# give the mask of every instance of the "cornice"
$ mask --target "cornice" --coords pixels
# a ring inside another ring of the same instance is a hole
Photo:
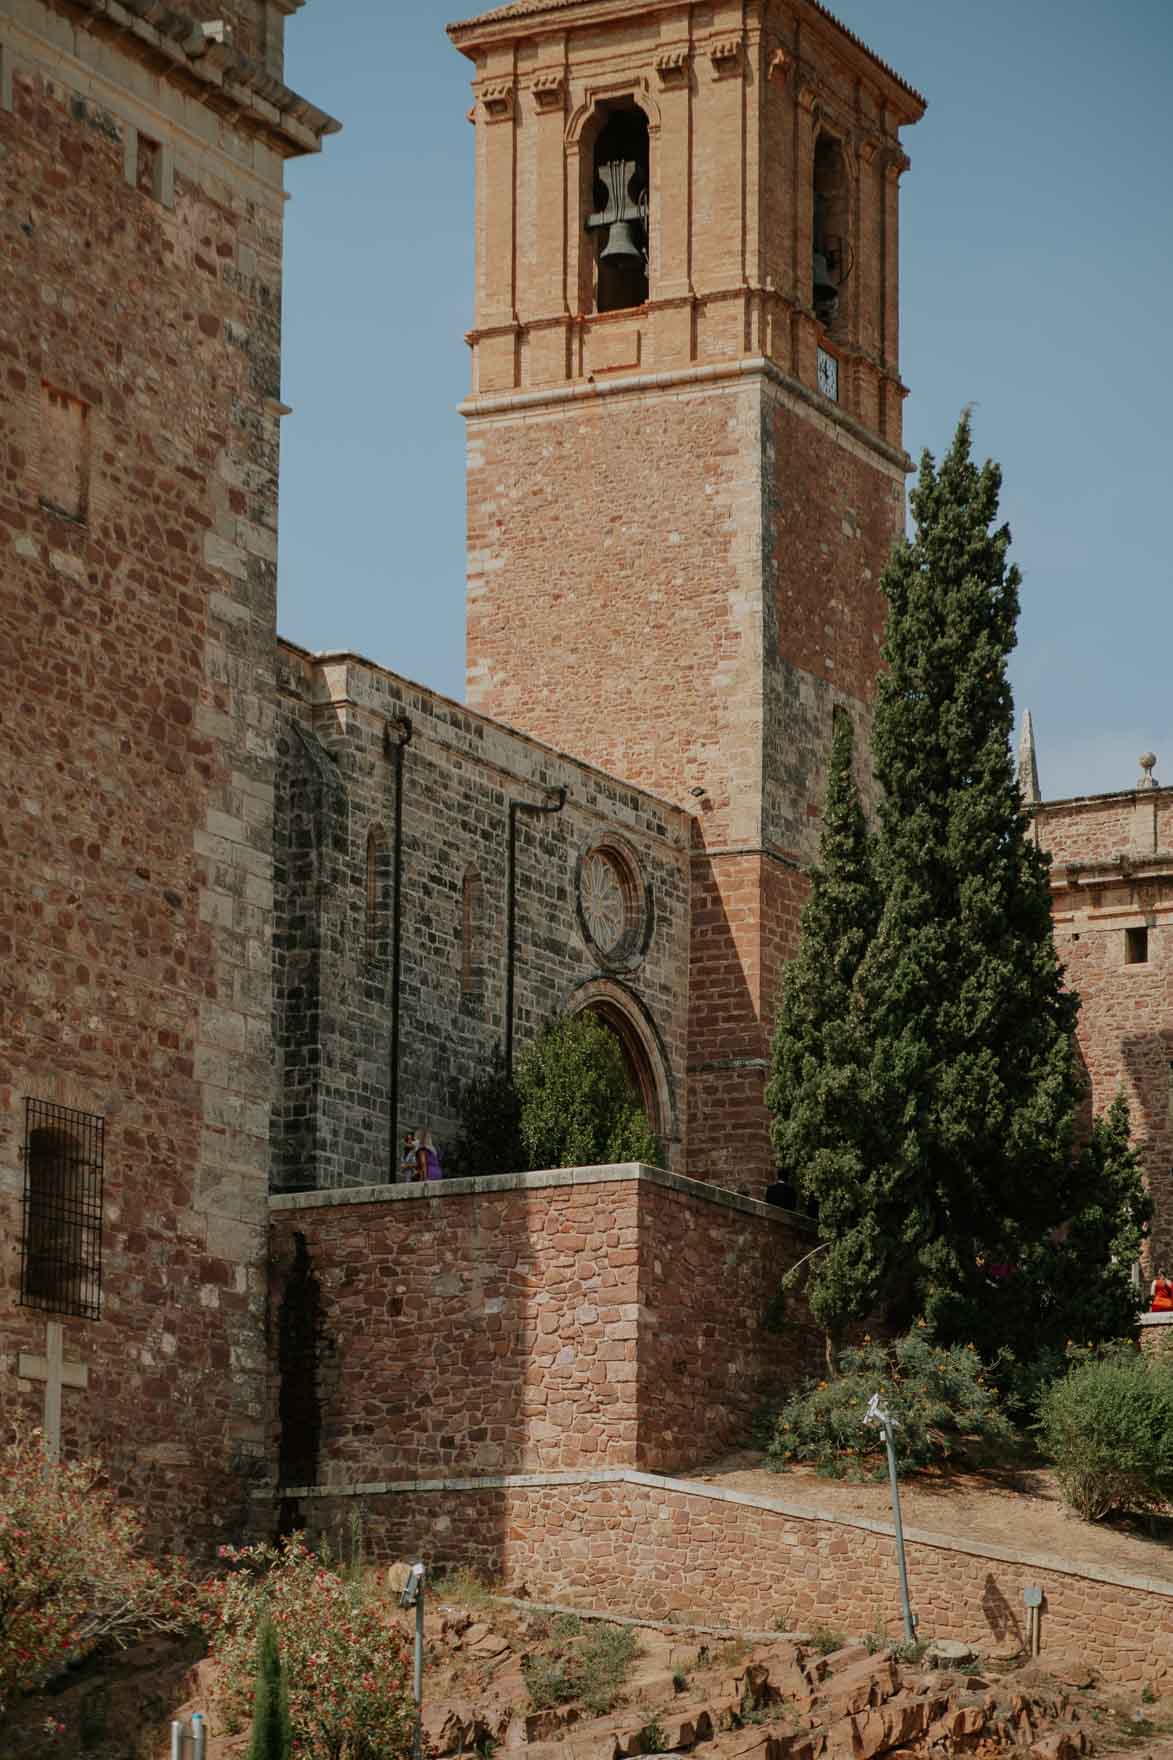
[[[235,113],[253,129],[273,141],[286,158],[320,150],[322,137],[339,131],[341,124],[280,81],[261,64],[246,57],[190,15],[154,0],[67,0],[70,10],[83,12],[96,26],[130,37],[139,53],[165,77],[183,79],[210,108]],[[302,0],[280,0],[286,10],[292,11]]]
[[[606,24],[620,17],[679,12],[681,0],[514,0],[508,4],[447,26],[449,38],[460,51],[475,60],[480,49],[548,31],[554,17],[562,28]],[[834,40],[837,50],[862,69],[908,124],[918,121],[926,108],[926,99],[818,0],[791,0],[801,17],[823,27],[824,34]]]
[[[1149,852],[1121,852],[1112,856],[1065,862],[1052,858],[1051,885],[1053,891],[1089,889],[1124,883],[1132,884],[1173,879],[1173,851],[1157,851]]]

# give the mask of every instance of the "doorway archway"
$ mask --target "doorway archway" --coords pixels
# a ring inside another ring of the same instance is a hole
[[[633,992],[612,978],[591,978],[571,995],[566,1010],[572,1014],[590,1010],[618,1041],[633,1090],[643,1107],[653,1134],[661,1144],[665,1166],[673,1165],[680,1144],[673,1082],[660,1034],[647,1008]]]

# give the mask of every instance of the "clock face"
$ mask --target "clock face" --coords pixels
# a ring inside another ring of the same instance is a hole
[[[838,401],[839,392],[838,379],[838,361],[836,357],[820,347],[817,352],[817,382],[820,392],[833,401]]]

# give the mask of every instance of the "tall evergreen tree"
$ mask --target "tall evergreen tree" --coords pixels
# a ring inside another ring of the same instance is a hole
[[[271,1620],[266,1619],[261,1627],[252,1725],[247,1760],[289,1760],[292,1748],[292,1731],[288,1698],[288,1688],[281,1662],[276,1632]]]
[[[1064,986],[1052,936],[1047,857],[1035,846],[1010,757],[1013,708],[1006,667],[1015,642],[1020,574],[1008,561],[1010,531],[997,521],[1001,474],[995,464],[974,465],[967,413],[939,470],[926,452],[911,500],[916,537],[898,546],[882,581],[890,606],[874,727],[873,756],[881,797],[877,868],[885,900],[878,930],[858,974],[857,999],[869,1042],[864,1073],[870,1136],[864,1149],[884,1258],[887,1305],[900,1318],[923,1310],[946,1338],[966,1330],[976,1313],[992,1317],[991,1269],[1015,1265],[1071,1207],[1073,1125],[1080,1086],[1071,1046],[1079,998]]]
[[[772,1074],[765,1099],[773,1116],[772,1141],[780,1178],[818,1205],[824,1246],[810,1261],[805,1293],[813,1315],[827,1331],[829,1352],[833,1355],[843,1319],[855,1311],[874,1256],[872,1219],[866,1204],[867,1174],[861,1156],[859,1053],[853,1018],[853,990],[857,973],[878,924],[879,900],[867,829],[853,773],[854,735],[850,718],[841,709],[835,713],[818,868],[812,870],[797,952],[784,971],[773,1048]]]

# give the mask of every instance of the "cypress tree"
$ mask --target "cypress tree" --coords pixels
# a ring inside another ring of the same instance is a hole
[[[995,464],[974,465],[967,413],[939,470],[926,452],[910,502],[917,535],[898,545],[882,581],[890,606],[873,736],[874,769],[882,792],[876,866],[884,898],[879,927],[857,975],[857,999],[868,1044],[862,1074],[870,1129],[866,1146],[889,1313],[905,1321],[921,1310],[945,1339],[996,1332],[998,1269],[1023,1265],[1029,1249],[1071,1210],[1073,1125],[1080,1087],[1071,1044],[1079,998],[1064,987],[1053,940],[1046,857],[1034,842],[1011,761],[1013,707],[1005,666],[1016,639],[1020,574],[1008,561],[1010,529],[997,524],[1001,472]]]
[[[250,1743],[246,1760],[289,1760],[292,1747],[292,1738],[287,1685],[281,1663],[276,1633],[271,1620],[265,1619],[260,1632],[258,1665]]]
[[[859,1054],[853,1011],[853,990],[858,969],[876,928],[880,908],[868,833],[853,773],[854,732],[848,715],[835,711],[819,860],[811,874],[797,951],[783,973],[766,1102],[773,1116],[772,1141],[779,1177],[818,1206],[823,1246],[810,1262],[805,1294],[812,1313],[828,1333],[828,1356],[833,1359],[843,1319],[869,1306],[875,1294],[873,1222],[868,1202],[868,1179],[861,1153]]]

